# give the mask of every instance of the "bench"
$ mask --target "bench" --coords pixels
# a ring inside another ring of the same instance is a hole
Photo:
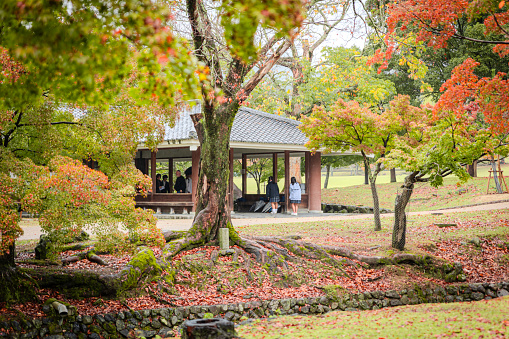
[[[143,201],[136,201],[136,207],[154,209],[158,214],[163,212],[171,214],[187,214],[192,211],[194,204],[193,202],[163,202],[157,201],[159,202]]]

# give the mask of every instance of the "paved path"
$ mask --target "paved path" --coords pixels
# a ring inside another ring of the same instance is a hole
[[[372,214],[348,214],[350,215],[337,214],[303,213],[297,216],[293,216],[285,214],[277,214],[275,217],[269,214],[255,213],[238,213],[233,216],[232,222],[234,226],[243,226],[261,224],[286,223],[291,222],[303,222],[333,220],[345,220],[368,219],[373,218]],[[509,209],[509,202],[503,202],[490,204],[434,211],[410,212],[409,215],[428,215],[434,213],[441,213],[446,214],[450,213],[480,211],[504,209]],[[167,230],[188,230],[192,224],[192,219],[159,219],[157,225],[160,229]],[[18,239],[23,240],[38,239],[42,232],[36,219],[23,219],[21,225],[25,234]],[[382,214],[381,218],[388,218],[393,217],[393,214]]]

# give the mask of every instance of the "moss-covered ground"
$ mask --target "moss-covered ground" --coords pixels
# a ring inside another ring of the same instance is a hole
[[[173,284],[165,280],[145,281],[141,290],[142,295],[122,298],[101,297],[101,303],[97,303],[97,297],[78,298],[64,295],[54,290],[41,290],[39,295],[43,301],[53,297],[76,306],[80,314],[108,313],[129,308],[136,309],[191,305],[222,304],[281,298],[320,296],[334,291],[344,293],[380,290],[397,290],[416,285],[448,285],[449,283],[433,272],[409,264],[371,267],[364,265],[346,265],[341,270],[325,261],[309,260],[287,263],[287,268],[274,261],[257,263],[254,257],[237,247],[235,255],[223,257],[217,255],[217,246],[205,246],[181,253],[168,262],[167,270],[174,279]],[[410,215],[408,223],[406,252],[423,255],[429,255],[449,263],[461,263],[468,282],[486,282],[509,281],[509,210],[494,210],[438,215]],[[306,242],[343,247],[360,254],[390,256],[396,253],[391,247],[392,218],[382,218],[382,231],[374,232],[372,219],[329,220],[325,221],[270,224],[235,227],[241,236],[281,236],[298,235]],[[97,272],[117,272],[128,264],[132,256],[127,254],[119,257],[101,255],[111,263],[107,266],[100,266],[85,259],[65,266],[66,270],[91,270]],[[41,305],[36,302],[10,306],[0,305],[0,314],[22,312],[30,316],[42,316]],[[18,244],[18,260],[32,259],[35,241],[23,241]],[[154,249],[155,256],[159,259],[164,256],[163,251]],[[75,255],[77,251],[68,251],[61,256]],[[342,313],[352,317],[357,313]]]

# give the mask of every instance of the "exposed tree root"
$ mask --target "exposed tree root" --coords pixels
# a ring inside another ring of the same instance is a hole
[[[182,231],[174,231],[169,230],[162,232],[166,242],[170,242],[170,241],[182,238],[186,235],[186,232]]]
[[[408,264],[416,265],[428,273],[449,282],[462,281],[466,279],[461,264],[457,263],[451,263],[428,255],[424,255],[408,253],[397,253],[390,256],[369,256],[356,254],[345,248],[322,245],[318,245],[296,240],[288,237],[276,237],[259,236],[248,239],[243,239],[240,245],[249,253],[254,254],[258,261],[264,263],[272,250],[279,256],[289,261],[302,260],[299,258],[304,258],[320,260],[340,270],[344,264],[359,266],[354,260],[372,266],[385,265]],[[331,256],[340,256],[348,259],[339,260]],[[278,245],[282,247],[274,246],[273,244]]]
[[[345,248],[329,246],[321,246],[324,250],[331,254],[348,258],[362,262],[372,266],[379,265],[389,265],[405,263],[416,264],[424,264],[430,261],[432,257],[412,254],[410,253],[398,253],[393,255],[389,257],[379,256],[369,256],[356,254],[349,250]]]
[[[248,253],[254,255],[257,261],[261,263],[268,264],[270,268],[273,265],[280,266],[284,268],[288,267],[285,261],[296,262],[301,262],[305,259],[319,260],[341,271],[344,275],[349,276],[343,269],[344,261],[340,261],[334,258],[318,245],[303,242],[299,242],[290,238],[268,237],[259,237],[248,239],[242,238],[238,245],[244,249]],[[350,264],[350,262],[345,263]]]
[[[418,255],[407,253],[401,253],[395,254],[389,257],[377,256],[368,256],[356,254],[345,248],[314,244],[300,241],[289,238],[259,236],[251,238],[261,245],[263,242],[266,247],[275,248],[269,244],[274,243],[284,247],[276,250],[279,254],[284,255],[287,260],[289,251],[297,256],[317,260],[322,260],[326,259],[330,261],[329,263],[338,263],[341,265],[345,263],[352,265],[358,265],[350,260],[346,261],[340,261],[330,256],[333,255],[340,256],[371,265],[375,265],[398,264],[403,263],[422,264],[430,261],[432,257]],[[250,240],[244,240],[247,242]]]

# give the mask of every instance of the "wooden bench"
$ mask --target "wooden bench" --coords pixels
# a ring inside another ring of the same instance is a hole
[[[187,214],[192,211],[194,204],[193,202],[163,202],[159,201],[155,202],[147,201],[136,201],[136,207],[153,209],[157,213],[182,214]]]

